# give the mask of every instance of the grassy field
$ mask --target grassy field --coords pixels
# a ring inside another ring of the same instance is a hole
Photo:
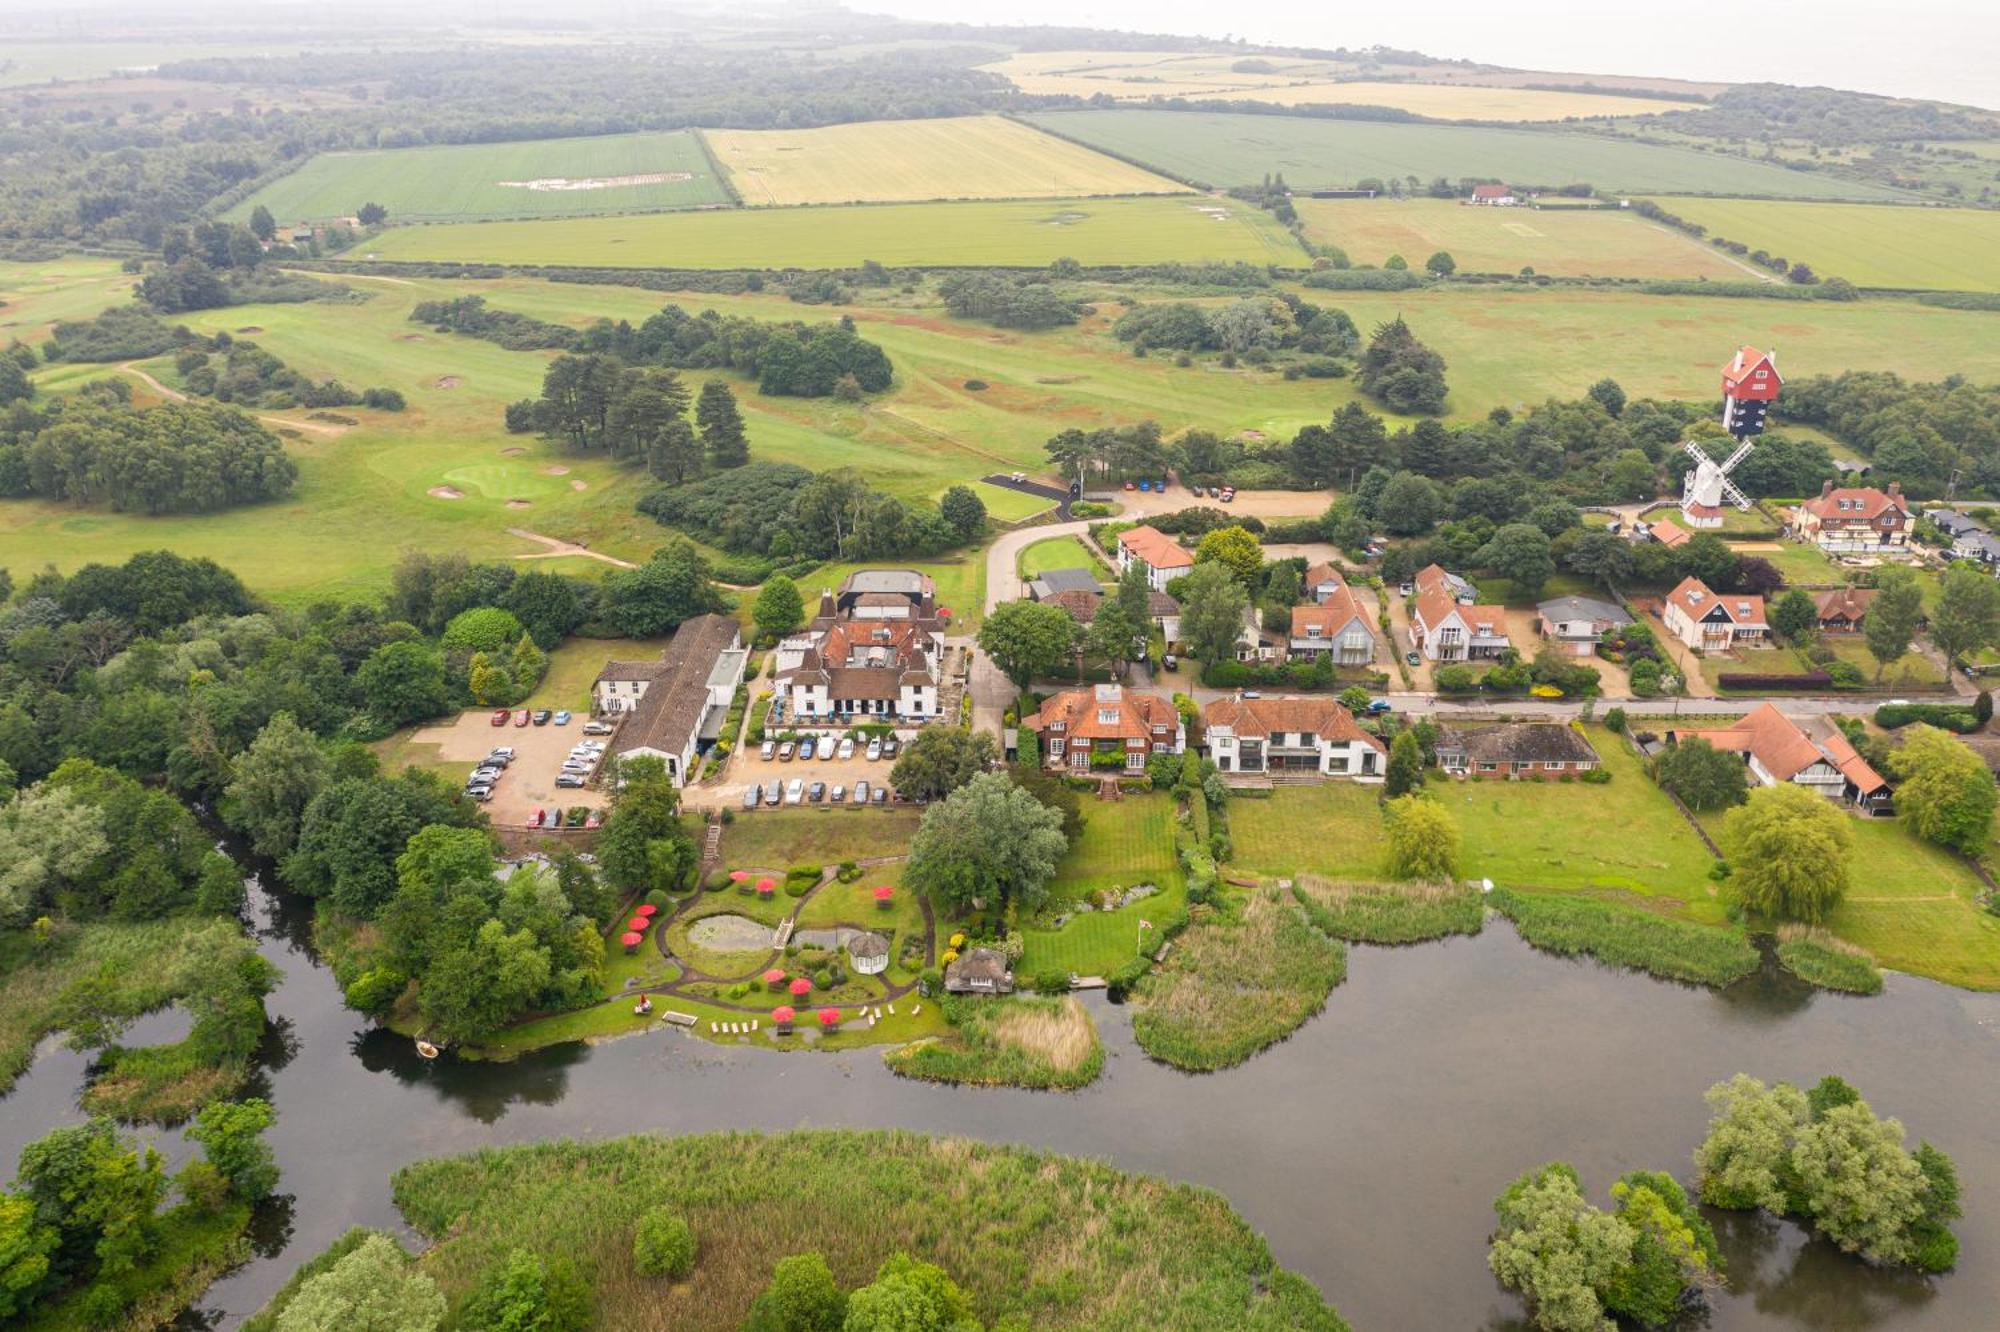
[[[1673,200],[1661,201],[1668,209],[1716,234],[1811,266],[1821,277],[1838,275],[1862,287],[2000,291],[2000,212],[1953,208],[1890,208],[1866,205],[1735,200]]]
[[[914,1043],[885,1052],[885,1063],[902,1076],[941,1083],[1074,1090],[1095,1081],[1103,1066],[1103,1051],[1093,1022],[1077,998],[1065,996],[1058,998],[1016,998],[1000,1001],[989,998],[947,999],[943,1002],[954,1028],[951,1036]]]
[[[1527,89],[1391,82],[1345,81],[1289,84],[1242,91],[1218,91],[1191,95],[1191,101],[1253,100],[1287,107],[1341,103],[1391,107],[1434,119],[1509,122],[1555,121],[1572,118],[1648,115],[1681,108],[1681,104],[1652,99],[1600,94]]]
[[[1018,199],[1185,192],[1185,185],[995,115],[937,119],[863,122],[800,130],[706,130],[710,149],[746,204],[779,206],[866,202],[900,202],[945,199]]]
[[[1282,173],[1293,188],[1347,186],[1362,178],[1504,177],[1522,186],[1585,182],[1611,190],[1864,199],[1896,197],[1885,188],[1718,155],[1591,136],[1493,128],[1401,124],[1258,115],[1111,109],[1036,113],[1027,119],[1064,135],[1184,178],[1221,186],[1255,183],[1266,173]]]
[[[1033,543],[1023,550],[1019,558],[1020,571],[1024,577],[1036,577],[1052,569],[1081,568],[1089,570],[1102,576],[1103,572],[1096,557],[1076,537],[1056,537]]]
[[[1460,273],[1518,273],[1524,266],[1549,276],[1742,279],[1745,270],[1691,237],[1627,213],[1483,208],[1435,199],[1318,200],[1301,198],[1295,203],[1310,240],[1342,247],[1356,263],[1379,264],[1398,253],[1415,268],[1436,250],[1450,252]]]
[[[393,1196],[407,1221],[434,1242],[419,1262],[456,1303],[514,1248],[567,1256],[591,1274],[595,1327],[713,1332],[738,1328],[780,1257],[820,1251],[843,1289],[867,1283],[885,1259],[899,1251],[941,1266],[968,1294],[982,1326],[1010,1315],[1041,1330],[1173,1328],[1191,1332],[1344,1332],[1345,1326],[1307,1282],[1276,1267],[1264,1242],[1213,1192],[1122,1173],[1095,1162],[909,1133],[819,1130],[766,1135],[742,1133],[552,1142],[421,1162],[397,1172]],[[699,1247],[692,1279],[675,1283],[637,1275],[632,1266],[632,1231],[638,1216],[655,1207],[668,1207],[688,1221]]]
[[[29,263],[0,263],[0,346],[17,339],[38,348],[56,321],[89,318],[128,299],[137,277],[122,273],[118,261],[72,254],[57,260]]]
[[[444,260],[599,267],[853,267],[870,258],[886,265],[1041,266],[1067,256],[1087,265],[1184,261],[1239,261],[1304,266],[1305,256],[1267,213],[1225,200],[1154,197],[913,204],[593,218],[567,222],[509,222],[392,229],[369,243],[366,254],[390,260]]]
[[[393,221],[459,221],[530,217],[556,217],[725,205],[730,201],[692,130],[503,143],[452,145],[320,154],[227,211],[226,218],[246,221],[255,207],[264,206],[283,224],[351,215],[368,200],[384,205]],[[611,184],[615,178],[662,175],[662,180]]]
[[[1063,910],[1093,894],[1152,883],[1162,891],[1118,909],[1075,912],[1061,929],[1023,929],[1026,950],[1015,969],[1023,977],[1047,971],[1064,971],[1083,976],[1108,974],[1138,955],[1143,937],[1148,952],[1159,946],[1165,924],[1184,909],[1185,888],[1173,849],[1173,803],[1166,795],[1133,796],[1115,803],[1085,801],[1083,832],[1060,864],[1050,891],[1056,910]],[[1152,930],[1140,931],[1140,920],[1152,922]]]
[[[722,868],[785,870],[804,864],[837,865],[844,861],[905,854],[920,817],[913,807],[884,810],[837,810],[823,807],[765,810],[736,818],[724,833],[720,852]]]

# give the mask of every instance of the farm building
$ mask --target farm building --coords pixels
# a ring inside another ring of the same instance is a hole
[[[1874,813],[1888,812],[1891,792],[1888,783],[1859,753],[1828,717],[1809,718],[1804,726],[1781,713],[1774,705],[1766,702],[1729,726],[1712,729],[1680,729],[1666,733],[1671,743],[1699,737],[1719,749],[1740,755],[1748,765],[1752,778],[1763,787],[1791,782]]]
[[[745,669],[748,654],[741,644],[739,625],[732,619],[708,613],[683,622],[657,662],[608,661],[593,685],[597,711],[629,713],[618,735],[618,758],[653,757],[662,760],[673,783],[683,786],[693,776],[697,755],[713,745]]]
[[[1501,207],[1516,206],[1520,201],[1511,188],[1502,184],[1480,184],[1473,187],[1467,202],[1475,206],[1494,206]]]
[[[1439,736],[1435,747],[1440,768],[1457,776],[1503,777],[1511,780],[1556,777],[1593,770],[1599,765],[1599,756],[1581,732],[1567,725],[1552,723],[1524,723],[1465,730],[1445,729]]]
[[[1666,629],[1691,649],[1703,652],[1723,652],[1743,643],[1761,643],[1769,634],[1764,598],[1747,594],[1717,595],[1696,577],[1684,578],[1668,597],[1661,618]]]
[[[1353,778],[1363,782],[1381,781],[1386,767],[1386,749],[1381,740],[1362,731],[1350,712],[1337,701],[1322,697],[1245,698],[1240,694],[1210,702],[1203,712],[1204,743],[1218,769],[1225,774],[1259,774],[1273,772],[1302,772]]]

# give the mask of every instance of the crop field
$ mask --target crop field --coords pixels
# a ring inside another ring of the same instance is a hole
[[[1294,201],[1310,240],[1340,246],[1357,263],[1378,265],[1398,253],[1416,268],[1434,251],[1450,252],[1462,273],[1515,273],[1524,267],[1549,276],[1743,279],[1746,270],[1694,238],[1625,212],[1470,207],[1447,199],[1303,199]]]
[[[224,216],[241,222],[258,206],[266,206],[281,225],[351,215],[368,200],[384,205],[393,221],[463,221],[649,211],[722,205],[730,202],[692,131],[679,131],[506,143],[453,145],[321,154],[236,205]]]
[[[854,123],[800,130],[706,130],[710,149],[747,204],[780,206],[864,202],[904,202],[944,199],[1056,198],[1185,192],[1181,184],[999,116]]]
[[[1662,100],[1590,93],[1399,82],[1342,81],[1293,83],[1241,91],[1202,93],[1190,100],[1249,100],[1287,106],[1345,103],[1391,107],[1435,119],[1510,122],[1556,121],[1571,118],[1649,115],[1681,108],[1683,104]]]
[[[1807,264],[1823,277],[1837,275],[1864,287],[2000,291],[2000,212],[1947,208],[1891,208],[1853,204],[1678,199],[1663,201],[1670,210],[1718,235]]]
[[[1600,188],[1634,192],[1865,199],[1898,197],[1886,188],[1719,155],[1595,136],[1511,129],[1353,121],[1243,114],[1111,109],[1036,113],[1026,119],[1059,133],[1181,177],[1218,186],[1255,183],[1267,173],[1282,173],[1292,187],[1346,187],[1363,178],[1502,177],[1522,186],[1588,182]]]
[[[1031,201],[907,204],[600,217],[563,222],[503,222],[390,229],[368,245],[367,254],[390,260],[442,260],[611,267],[852,267],[869,258],[888,265],[1043,266],[1065,255],[1087,265],[1213,260],[1303,266],[1306,258],[1288,233],[1264,212],[1226,199],[1146,197]]]

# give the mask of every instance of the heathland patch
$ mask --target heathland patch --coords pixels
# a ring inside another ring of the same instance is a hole
[[[605,217],[566,222],[509,222],[392,229],[359,248],[384,260],[566,265],[587,267],[814,268],[852,267],[869,258],[887,265],[960,266],[1041,266],[1067,256],[1087,265],[1215,261],[1304,266],[1307,258],[1288,234],[1264,213],[1226,199],[1154,197],[880,205]]]
[[[694,133],[686,130],[507,143],[450,145],[321,154],[235,205],[224,217],[245,222],[258,205],[267,208],[281,225],[351,216],[367,201],[385,206],[391,221],[458,221],[532,217],[556,217],[725,205],[731,202]]]
[[[1344,81],[1291,83],[1243,91],[1218,91],[1191,95],[1190,101],[1254,101],[1289,107],[1346,103],[1390,107],[1433,119],[1508,122],[1554,121],[1572,118],[1651,115],[1695,105],[1605,94],[1545,90],[1395,82]]]
[[[1721,236],[1810,266],[1821,277],[1837,275],[1863,287],[2000,291],[2000,212],[1966,208],[1900,207],[1730,199],[1662,200],[1668,210]]]
[[[717,130],[705,132],[710,148],[744,202],[752,206],[969,199],[1048,198],[1186,192],[1182,184],[996,115],[899,121],[871,121],[797,130]]]
[[[1553,186],[1585,181],[1601,189],[1673,193],[1864,199],[1896,197],[1892,190],[1812,172],[1791,170],[1723,155],[1580,134],[1219,112],[1207,113],[1117,109],[1035,113],[1029,122],[1178,177],[1219,186],[1257,183],[1266,173],[1281,173],[1293,188],[1351,186],[1363,178],[1503,178],[1518,186]]]

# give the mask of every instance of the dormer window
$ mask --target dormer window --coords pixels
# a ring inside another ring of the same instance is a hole
[[[1118,725],[1120,713],[1115,709],[1100,709],[1097,713],[1097,720],[1100,725]]]

